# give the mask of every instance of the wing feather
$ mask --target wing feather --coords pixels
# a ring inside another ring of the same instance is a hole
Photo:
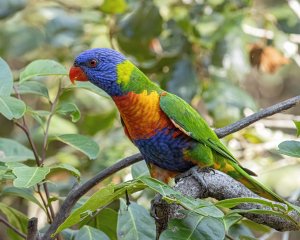
[[[171,119],[175,126],[188,135],[197,141],[211,148],[221,155],[234,162],[238,164],[238,162],[225,146],[224,146],[215,133],[209,126],[205,120],[200,116],[198,112],[182,99],[175,95],[167,92],[163,92],[160,96],[160,106],[163,112]]]

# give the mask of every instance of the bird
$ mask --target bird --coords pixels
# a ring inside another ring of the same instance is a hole
[[[77,81],[88,81],[105,91],[113,100],[120,113],[120,118],[126,135],[139,150],[147,164],[152,177],[167,183],[179,174],[187,171],[195,166],[202,168],[210,168],[222,171],[243,184],[253,192],[262,197],[274,201],[286,203],[281,197],[255,179],[256,174],[250,170],[243,167],[220,140],[208,124],[193,107],[181,98],[162,89],[152,81],[128,59],[118,51],[107,48],[93,48],[80,53],[75,59],[73,65],[70,69],[69,74],[70,79],[73,84]]]

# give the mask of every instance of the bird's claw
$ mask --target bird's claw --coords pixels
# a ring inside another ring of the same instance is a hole
[[[205,167],[200,169],[198,168],[200,167],[196,166],[189,169],[189,170],[181,174],[176,176],[175,179],[175,183],[176,183],[181,179],[186,177],[191,176],[204,188],[206,192],[208,188],[207,185],[207,184],[203,176],[200,176],[198,171],[201,170],[201,172],[208,173],[214,172],[212,173],[215,174],[215,170],[214,169],[210,167]]]

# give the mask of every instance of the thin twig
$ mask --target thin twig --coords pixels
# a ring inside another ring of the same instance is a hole
[[[50,214],[51,218],[50,219],[50,223],[52,223],[52,221],[55,215],[53,207],[50,201],[50,192],[49,194],[48,186],[46,182],[44,182],[43,185],[44,190],[47,200],[47,205],[48,205],[50,210]]]
[[[30,132],[26,121],[25,116],[22,116],[22,124],[15,122],[15,123],[18,127],[22,129],[26,136],[33,151],[33,152],[37,166],[40,166],[40,161],[38,152],[32,137]],[[18,99],[21,100],[22,100],[21,96],[18,91],[16,87],[14,85],[13,87]]]
[[[52,117],[54,116],[56,107],[61,93],[61,81],[60,79],[57,93],[53,102],[50,102],[51,106],[50,110],[50,114],[48,118],[46,123],[46,127],[44,136],[42,152],[41,164],[43,164],[45,160],[46,156],[47,148],[48,139],[49,129]]]
[[[61,94],[61,88],[62,82],[63,81],[59,80],[59,84],[57,93],[53,102],[50,102],[51,106],[50,110],[50,114],[48,118],[46,123],[46,127],[44,137],[42,151],[41,164],[42,166],[46,158],[47,147],[48,141],[48,137],[51,120],[55,113],[55,111],[59,98]],[[43,187],[47,198],[48,204],[49,210],[50,208],[51,222],[55,215],[54,210],[52,204],[49,200],[50,198],[50,194],[47,185],[47,183],[43,183]]]
[[[284,101],[278,103],[274,105],[264,109],[245,118],[227,126],[219,129],[216,129],[215,131],[219,138],[223,138],[225,136],[238,131],[246,127],[259,120],[283,111],[293,107],[300,102],[300,95],[295,97],[294,97]]]
[[[49,211],[47,202],[44,197],[41,191],[41,187],[39,183],[37,185],[37,192],[39,195],[42,201],[43,205],[45,209],[49,224],[50,223],[52,223],[52,219],[53,220]]]
[[[59,226],[69,215],[73,207],[80,197],[81,197],[86,193],[93,187],[104,179],[116,172],[122,169],[142,160],[143,159],[142,154],[139,153],[123,159],[119,161],[113,165],[105,169],[89,180],[83,184],[72,189],[62,204],[58,213],[55,217],[52,223],[47,231],[44,235],[42,239],[45,240],[50,240],[52,234],[56,231]],[[221,138],[248,126],[253,123],[261,119],[274,114],[278,113],[287,109],[291,108],[300,102],[300,95],[295,97],[284,101],[262,110],[247,117],[235,123],[220,129],[215,130],[216,134]]]
[[[18,127],[22,129],[26,136],[33,151],[33,152],[37,166],[40,166],[40,161],[36,147],[32,138],[26,122],[25,119],[25,117],[22,118],[23,124],[23,125],[17,122],[14,123],[18,126]]]
[[[26,235],[23,233],[18,229],[9,223],[6,219],[1,216],[0,217],[0,222],[1,222],[16,233],[21,237],[25,239],[26,239]]]

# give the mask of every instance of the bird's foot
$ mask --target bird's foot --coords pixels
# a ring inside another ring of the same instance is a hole
[[[205,179],[202,174],[201,176],[199,173],[199,171],[206,173],[211,173],[212,171],[214,175],[215,174],[215,170],[213,168],[209,167],[199,168],[198,166],[194,166],[187,171],[181,174],[176,176],[175,179],[175,183],[176,183],[181,179],[186,177],[191,176],[205,189],[205,192],[208,191],[207,183],[206,183]]]
[[[204,181],[203,177],[199,176],[199,172],[198,174],[199,167],[197,166],[195,166],[191,168],[187,171],[183,173],[176,176],[175,179],[175,183],[177,183],[180,179],[185,178],[189,176],[191,176],[196,180],[203,186],[205,187],[206,186],[205,179]]]
[[[179,182],[180,180],[187,177],[192,175],[193,173],[193,171],[197,171],[198,170],[198,166],[195,166],[186,171],[175,176],[174,181],[175,179],[175,183]],[[192,170],[193,169],[195,170]]]
[[[215,173],[215,169],[214,169],[210,167],[205,167],[200,169],[202,170],[200,171],[207,173],[211,173],[211,171],[214,175]]]

